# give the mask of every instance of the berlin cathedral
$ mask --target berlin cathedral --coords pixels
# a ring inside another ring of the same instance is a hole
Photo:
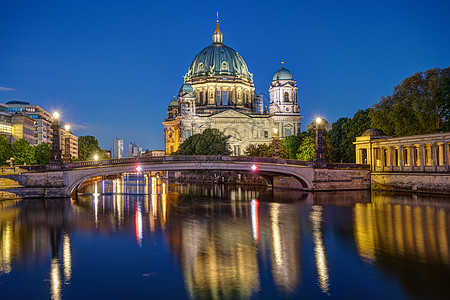
[[[243,155],[245,148],[251,144],[270,143],[274,135],[283,138],[287,136],[296,135],[300,132],[300,124],[301,118],[297,101],[297,84],[291,72],[283,66],[274,75],[269,87],[270,101],[269,109],[264,108],[262,95],[256,95],[253,80],[253,74],[249,72],[248,68],[243,58],[233,49],[223,44],[223,35],[219,29],[219,21],[217,20],[216,29],[213,35],[213,43],[203,49],[196,55],[189,68],[179,92],[178,97],[171,101],[167,110],[168,118],[163,122],[165,139],[165,154],[169,155],[177,150],[180,144],[190,136],[199,133],[208,128],[216,128],[223,132],[228,139],[233,155]]]

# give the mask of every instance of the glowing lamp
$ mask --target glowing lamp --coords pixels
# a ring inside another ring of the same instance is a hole
[[[98,155],[94,155],[94,160],[97,161],[98,161],[99,158]]]
[[[274,134],[277,134],[278,133],[278,129],[276,128],[273,129]]]
[[[256,165],[252,165],[251,168],[253,171],[256,171],[258,167]]]
[[[142,171],[142,167],[138,165],[135,169],[137,172],[141,172]]]
[[[319,117],[317,118],[316,119],[316,123],[320,124],[322,121],[323,120]]]
[[[71,125],[66,124],[64,127],[65,130],[68,131],[69,131],[71,127],[69,126]]]
[[[53,118],[58,119],[59,119],[60,115],[58,112],[54,112],[53,114]]]

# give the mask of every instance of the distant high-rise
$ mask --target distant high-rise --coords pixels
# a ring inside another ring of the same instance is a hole
[[[124,141],[125,140],[116,138],[116,139],[113,140],[113,158],[123,158],[124,156]]]
[[[143,151],[143,148],[141,146],[137,145],[134,143],[130,143],[128,147],[128,157],[140,157]]]

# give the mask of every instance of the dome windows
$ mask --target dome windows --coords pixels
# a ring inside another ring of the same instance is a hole
[[[286,92],[284,94],[284,100],[285,102],[289,102],[289,94],[290,93]]]
[[[223,61],[221,65],[221,71],[228,71],[228,65],[226,61]]]
[[[204,72],[204,64],[202,63],[201,62],[198,66],[198,72]]]

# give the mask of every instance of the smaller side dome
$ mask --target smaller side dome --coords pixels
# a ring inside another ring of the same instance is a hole
[[[367,130],[361,135],[364,136],[386,136],[386,135],[382,130],[375,128],[371,128]]]
[[[176,107],[178,106],[178,102],[176,98],[173,98],[169,104],[169,107]]]
[[[189,93],[193,93],[194,91],[193,87],[189,84],[188,83],[184,83],[181,87],[179,92]]]
[[[283,67],[277,71],[274,75],[273,77],[273,81],[280,80],[289,80],[293,81],[293,76],[291,72]]]

